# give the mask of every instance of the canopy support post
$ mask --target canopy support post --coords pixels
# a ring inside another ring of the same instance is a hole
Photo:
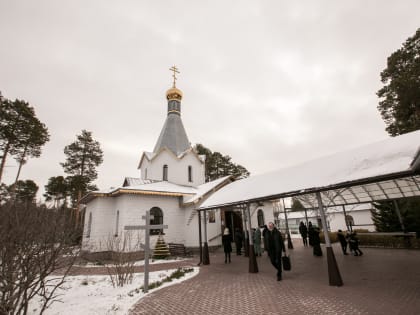
[[[199,227],[198,225],[199,233],[199,246],[200,260],[198,264],[199,265],[201,265],[203,262],[203,258],[202,260],[203,254],[202,239],[201,222],[201,212],[197,210],[198,214],[198,221]]]
[[[250,212],[250,204],[248,203],[245,210],[247,217],[248,224],[247,229],[248,227],[249,243],[249,273],[258,273],[258,267],[256,258],[254,250],[253,240],[252,233],[251,219]]]
[[[204,218],[203,216],[204,222],[204,239],[203,258],[203,265],[209,265],[210,263],[209,255],[209,251],[207,239],[207,219],[206,210],[204,210]]]
[[[329,236],[328,231],[324,209],[320,192],[316,192],[316,195],[318,203],[319,211],[321,216],[321,220],[323,227],[325,241],[327,254],[327,262],[328,268],[329,282],[330,286],[342,286],[343,282],[339,270],[334,254]]]
[[[283,205],[284,211],[285,220],[286,228],[287,237],[288,245],[288,249],[294,249],[293,246],[293,244],[291,240],[290,232],[289,228],[287,215],[286,210],[285,201],[284,203],[284,198],[282,198]]]

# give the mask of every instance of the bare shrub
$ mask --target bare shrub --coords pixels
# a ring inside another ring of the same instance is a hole
[[[75,231],[71,225],[67,223],[65,212],[52,210],[32,204],[7,203],[0,206],[0,314],[27,314],[30,300],[36,297],[40,304],[38,310],[41,315],[59,296],[57,289],[63,284],[66,277],[78,254],[78,248],[71,245]]]
[[[107,241],[107,250],[111,252],[111,263],[106,265],[113,287],[121,287],[132,282],[135,264],[135,253],[141,249],[141,239],[139,234],[131,231],[127,231],[117,236],[110,236]]]

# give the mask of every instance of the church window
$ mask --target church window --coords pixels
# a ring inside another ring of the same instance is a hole
[[[259,227],[264,226],[265,222],[264,224],[264,213],[262,209],[259,209],[257,213],[257,217],[258,225]]]
[[[188,181],[190,182],[194,181],[192,179],[192,166],[188,166]]]
[[[92,214],[90,211],[89,216],[88,223],[87,227],[86,238],[89,238],[91,233],[92,219]]]
[[[118,231],[119,233],[118,229],[119,225],[119,210],[117,210],[116,219],[115,234],[114,236],[117,237],[118,235]]]
[[[145,174],[144,179],[147,179],[147,168],[145,168]]]
[[[163,213],[161,209],[157,207],[153,207],[150,211],[150,215],[154,217],[151,219],[150,220],[150,225],[162,225],[163,223]],[[163,234],[163,229],[151,229],[150,232],[151,235],[156,235]]]
[[[163,168],[163,181],[167,181],[168,179],[168,165],[164,165]]]

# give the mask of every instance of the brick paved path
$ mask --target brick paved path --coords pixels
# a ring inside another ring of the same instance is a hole
[[[303,248],[296,239],[294,243],[295,249],[291,251],[292,271],[283,273],[283,281],[277,282],[274,269],[266,256],[258,257],[259,273],[253,274],[248,273],[248,258],[234,255],[231,264],[224,264],[223,252],[219,251],[210,255],[210,265],[200,267],[200,274],[189,280],[151,293],[142,299],[132,308],[130,315],[147,314],[308,314],[314,315],[319,314],[402,314],[406,315],[420,314],[420,251],[376,249],[361,248],[366,254],[360,257],[344,256],[335,244],[334,251],[344,284],[341,288],[329,286],[325,253],[324,247],[324,257],[314,257],[310,248]]]

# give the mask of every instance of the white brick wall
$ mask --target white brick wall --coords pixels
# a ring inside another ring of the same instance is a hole
[[[179,208],[179,201],[178,197],[125,194],[117,197],[97,198],[89,203],[86,209],[86,214],[83,243],[83,249],[90,251],[107,251],[107,240],[115,234],[116,230],[116,224],[117,212],[119,209],[119,224],[118,229],[120,236],[124,231],[124,226],[129,225],[145,225],[141,217],[145,215],[145,211],[158,206],[164,214],[163,223],[169,227],[164,232],[164,240],[167,242],[182,243],[189,247],[199,247],[198,218],[197,212],[192,216],[192,220],[189,222],[191,215],[200,204],[183,208]],[[209,223],[207,213],[207,238],[209,246],[221,245],[221,236],[222,229],[219,209],[217,209],[215,215],[216,223]],[[265,222],[274,221],[272,205],[268,202],[266,205],[257,207],[257,209],[263,209],[265,214]],[[252,228],[257,227],[257,214],[256,205],[251,205],[251,218]],[[86,238],[89,213],[92,213],[92,225],[90,238]],[[151,242],[150,246],[153,248],[158,236],[151,236]],[[202,239],[204,242],[204,217],[202,213]],[[139,231],[138,234],[143,243],[144,240],[144,231]]]

